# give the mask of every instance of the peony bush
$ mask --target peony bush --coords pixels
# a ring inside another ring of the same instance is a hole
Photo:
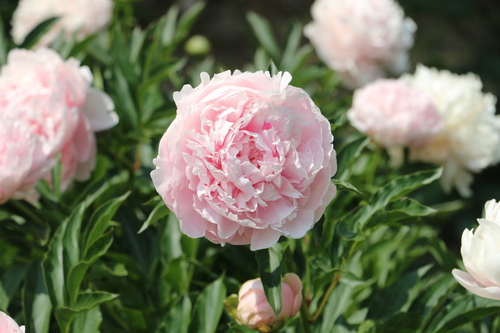
[[[391,0],[316,0],[310,9],[304,4],[247,3],[261,14],[249,10],[243,18],[240,4],[226,4],[225,11],[237,5],[239,9],[226,18],[216,2],[156,3],[152,13],[142,1],[21,1],[0,7],[4,27],[0,32],[0,333],[88,333],[413,332],[500,332],[497,262],[499,199],[496,173],[499,149],[495,91],[499,88],[487,73],[475,74],[457,64],[474,56],[443,56],[456,39],[453,29],[444,29],[434,11],[447,6],[417,8]],[[221,40],[236,32],[240,35],[227,48]],[[453,28],[470,21],[453,20]],[[478,19],[472,27],[481,31]],[[479,62],[490,67],[487,57]]]

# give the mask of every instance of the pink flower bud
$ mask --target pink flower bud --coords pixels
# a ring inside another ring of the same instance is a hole
[[[277,318],[266,298],[262,283],[260,278],[247,281],[242,286],[238,294],[237,321],[252,329],[256,329],[260,332],[269,332],[283,327],[287,319],[295,316],[300,309],[302,301],[302,283],[299,277],[293,273],[286,273],[282,280],[282,308]]]
[[[4,313],[0,311],[0,332],[3,333],[24,333],[24,326],[20,327],[17,324],[13,319]]]

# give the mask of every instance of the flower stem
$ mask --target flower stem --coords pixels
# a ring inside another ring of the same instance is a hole
[[[322,301],[316,312],[310,322],[314,322],[318,319],[324,308],[329,298],[329,297],[338,283],[339,280],[341,276],[341,273],[339,273],[334,276],[334,278],[322,300]]]
[[[311,333],[310,322],[308,312],[308,307],[306,303],[306,302],[305,298],[302,302],[300,310],[300,315],[302,327],[304,333]]]

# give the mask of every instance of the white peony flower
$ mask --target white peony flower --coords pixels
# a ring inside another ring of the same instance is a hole
[[[485,205],[485,217],[482,219],[478,219],[479,225],[475,231],[466,229],[462,236],[462,241],[461,252],[466,272],[456,269],[451,272],[455,278],[461,285],[473,293],[486,298],[500,300],[500,204],[494,200],[490,200]]]
[[[67,38],[76,32],[76,38],[80,40],[91,34],[101,30],[108,25],[111,17],[113,4],[112,0],[20,0],[18,6],[13,15],[12,22],[12,36],[14,41],[18,44],[22,43],[27,34],[40,23],[49,18],[59,16],[60,18],[50,30],[38,41],[37,47],[47,46],[56,39],[59,34],[62,30]]]
[[[313,21],[305,27],[304,33],[315,47],[319,56],[328,66],[341,74],[345,85],[353,89],[362,86],[379,78],[384,77],[387,72],[391,74],[398,75],[408,70],[409,64],[407,51],[413,46],[413,35],[416,29],[415,23],[410,18],[404,18],[404,13],[400,6],[393,0],[316,0],[311,9]]]
[[[491,93],[481,93],[482,85],[481,81],[475,74],[457,75],[445,70],[432,69],[419,65],[414,75],[406,75],[402,78],[408,81],[415,87],[428,95],[436,106],[444,121],[444,128],[431,141],[427,146],[411,149],[411,159],[439,164],[444,166],[443,175],[440,182],[447,193],[455,186],[462,196],[467,197],[472,194],[470,188],[473,178],[470,172],[478,172],[500,160],[500,117],[495,115],[495,106],[496,98]]]

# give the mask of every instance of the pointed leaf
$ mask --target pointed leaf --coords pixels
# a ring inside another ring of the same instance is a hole
[[[223,310],[223,301],[226,296],[226,288],[223,282],[223,276],[218,279],[206,287],[204,291],[199,296],[197,300],[194,312],[194,317],[191,326],[190,332],[205,333],[215,333]]]
[[[385,207],[392,201],[398,199],[416,189],[432,182],[441,176],[442,169],[441,168],[433,170],[416,172],[412,174],[399,177],[389,182],[377,191],[370,200],[369,204],[348,214],[340,223],[340,231],[343,237],[351,240],[357,236],[360,229],[361,231],[365,225],[376,212]]]
[[[26,333],[47,333],[49,329],[50,320],[52,305],[44,283],[43,270],[42,271],[41,261],[37,261],[31,267],[26,277],[26,283],[23,290],[23,314],[25,319]]]
[[[282,307],[281,286],[281,276],[283,261],[283,254],[288,244],[286,243],[277,243],[270,248],[256,251],[255,255],[259,266],[259,272],[266,296],[266,298],[277,317],[280,312]]]
[[[19,45],[20,48],[24,48],[28,49],[35,45],[44,34],[48,32],[57,21],[60,17],[51,17],[40,23],[30,32],[28,34],[25,38],[23,42]]]
[[[337,171],[335,175],[336,179],[343,180],[347,175],[347,167],[353,163],[353,162],[359,155],[363,149],[370,141],[370,139],[366,137],[361,138],[356,140],[350,143],[341,150],[339,151],[337,159],[338,161],[338,166]]]
[[[87,258],[87,253],[91,247],[103,234],[109,227],[109,224],[112,218],[120,206],[126,199],[129,196],[130,192],[128,192],[123,195],[119,197],[109,201],[98,208],[96,212],[92,216],[88,225],[85,230],[83,238],[83,258]]]
[[[278,61],[280,60],[280,52],[277,43],[275,39],[274,34],[268,21],[259,15],[253,12],[249,12],[247,15],[247,19],[250,24],[255,35],[258,41],[260,46],[264,49],[273,60]]]

